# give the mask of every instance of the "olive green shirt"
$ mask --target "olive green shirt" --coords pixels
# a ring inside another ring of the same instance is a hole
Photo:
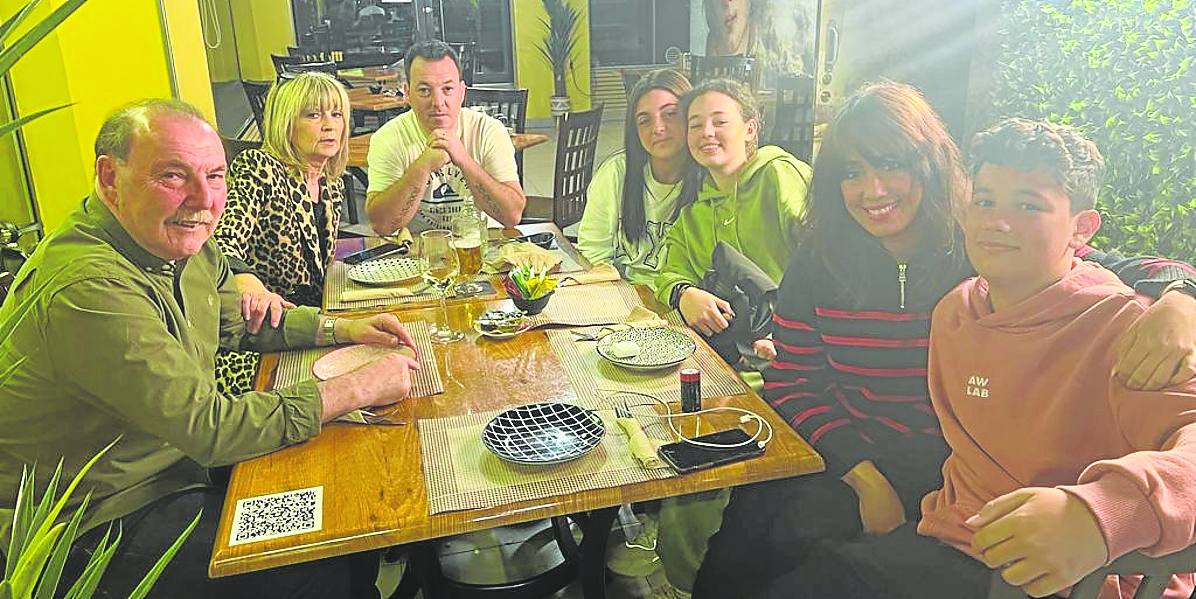
[[[122,440],[85,476],[70,505],[76,507],[88,490],[94,494],[84,528],[122,517],[170,493],[207,482],[206,467],[234,463],[309,439],[321,431],[322,401],[312,381],[269,392],[254,392],[235,397],[219,395],[214,379],[214,357],[218,347],[267,351],[314,345],[319,317],[313,308],[289,310],[278,329],[265,325],[257,335],[247,334],[240,312],[240,299],[224,257],[210,240],[196,256],[172,264],[152,255],[135,243],[106,206],[93,195],[38,247],[19,273],[0,310],[0,534],[6,547],[22,468],[36,463],[39,494],[61,456],[64,486],[96,452],[118,437]]]

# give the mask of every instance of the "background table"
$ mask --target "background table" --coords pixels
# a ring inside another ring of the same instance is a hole
[[[351,137],[349,141],[349,155],[348,166],[364,169],[368,167],[367,157],[372,133]],[[510,138],[517,152],[546,142],[550,139],[547,135],[536,133],[513,133]]]

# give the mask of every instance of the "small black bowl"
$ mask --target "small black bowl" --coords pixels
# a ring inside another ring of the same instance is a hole
[[[515,306],[529,315],[533,315],[541,313],[545,308],[550,299],[555,292],[551,292],[539,298],[531,300],[525,299],[517,295],[512,294],[510,297]]]

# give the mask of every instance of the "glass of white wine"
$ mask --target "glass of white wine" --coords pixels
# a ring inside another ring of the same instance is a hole
[[[459,272],[459,261],[452,243],[452,231],[440,229],[424,231],[420,235],[421,246],[420,261],[422,277],[425,282],[439,291],[441,312],[441,322],[432,329],[431,338],[434,343],[449,343],[458,341],[464,338],[464,333],[450,328],[445,301],[446,293],[456,280]]]

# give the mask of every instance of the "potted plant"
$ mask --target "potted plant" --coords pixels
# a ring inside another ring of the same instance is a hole
[[[566,74],[572,70],[575,50],[578,39],[578,25],[581,19],[579,12],[564,0],[542,0],[548,18],[540,18],[546,29],[544,41],[537,47],[554,73],[554,94],[551,99],[552,115],[558,116],[570,110],[570,102],[566,87]]]

